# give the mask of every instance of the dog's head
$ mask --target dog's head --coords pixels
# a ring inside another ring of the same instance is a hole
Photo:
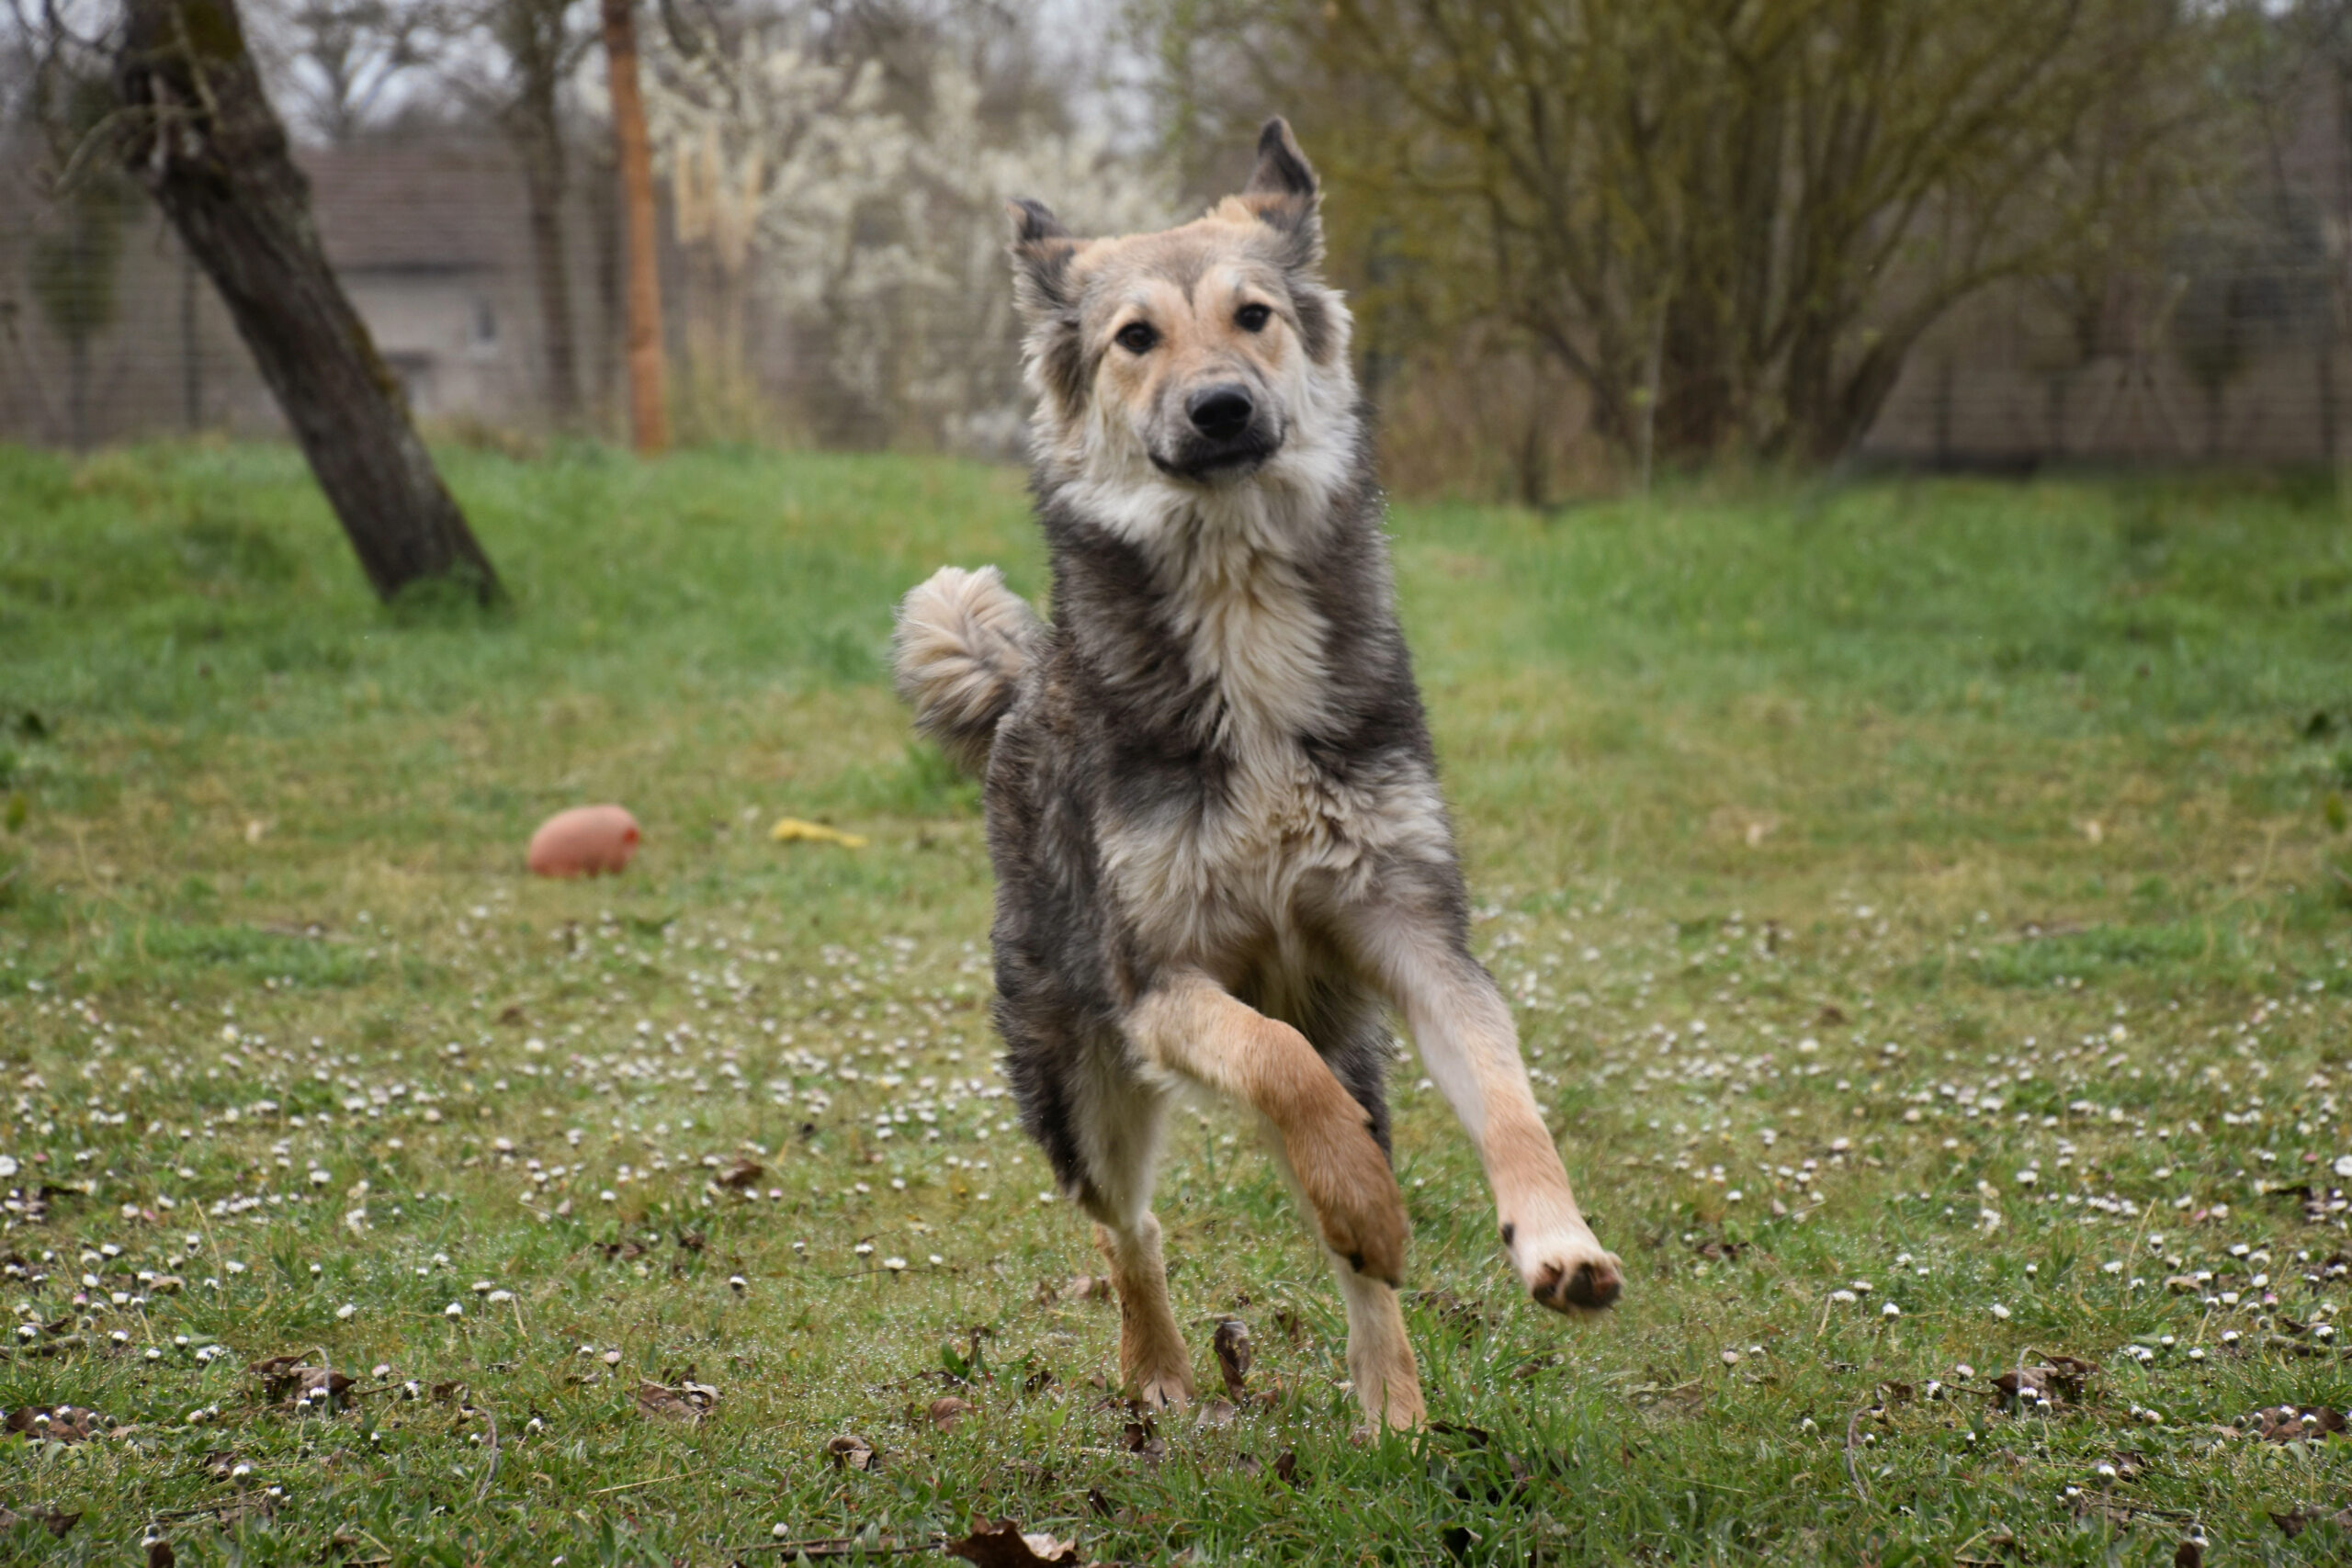
[[[1284,120],[1274,118],[1261,131],[1255,170],[1244,189],[1193,222],[1157,233],[1085,240],[1071,237],[1046,207],[1033,201],[1014,202],[1012,253],[1029,381],[1039,399],[1037,433],[1046,458],[1107,480],[1145,465],[1182,485],[1215,487],[1245,482],[1307,446],[1330,441],[1352,416],[1353,386],[1347,364],[1349,318],[1339,296],[1319,281],[1322,243],[1316,178]]]

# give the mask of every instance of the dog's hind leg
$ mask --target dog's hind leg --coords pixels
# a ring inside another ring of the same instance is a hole
[[[1401,1275],[1407,1235],[1403,1208],[1385,1154],[1373,1134],[1371,1118],[1298,1030],[1251,1009],[1204,975],[1194,972],[1167,976],[1136,1004],[1124,1021],[1129,1040],[1147,1062],[1257,1111],[1271,1123],[1325,1246],[1356,1272],[1394,1285]]]
[[[1189,1354],[1170,1303],[1159,1224],[1149,1207],[1166,1096],[1140,1083],[1101,1083],[1080,1132],[1087,1172],[1079,1190],[1079,1201],[1095,1222],[1095,1241],[1105,1259],[1121,1310],[1120,1366],[1127,1394],[1148,1407],[1182,1408],[1194,1393]]]
[[[1392,902],[1357,909],[1346,923],[1371,974],[1404,1014],[1430,1075],[1454,1110],[1480,1154],[1498,1207],[1501,1239],[1533,1301],[1561,1312],[1596,1311],[1611,1305],[1622,1292],[1622,1266],[1597,1240],[1579,1211],[1556,1147],[1533,1099],[1510,1010],[1491,977],[1471,954],[1440,903],[1434,910]]]

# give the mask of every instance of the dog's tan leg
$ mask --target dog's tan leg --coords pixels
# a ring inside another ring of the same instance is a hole
[[[1611,1305],[1622,1292],[1622,1265],[1595,1237],[1580,1213],[1555,1145],[1533,1099],[1508,1006],[1487,973],[1446,936],[1436,920],[1385,907],[1365,913],[1358,928],[1374,976],[1405,1015],[1429,1073],[1475,1141],[1497,1203],[1502,1242],[1533,1300],[1562,1312],[1595,1311]]]
[[[1354,1392],[1370,1422],[1402,1430],[1417,1429],[1426,1423],[1426,1409],[1419,1382],[1417,1361],[1408,1337],[1396,1287],[1353,1271],[1334,1258],[1334,1270],[1346,1307],[1349,1327],[1347,1356]]]
[[[1352,1389],[1371,1426],[1385,1425],[1399,1429],[1416,1429],[1426,1423],[1426,1411],[1414,1355],[1408,1338],[1395,1284],[1365,1274],[1326,1247],[1325,1251],[1344,1302],[1349,1327],[1347,1356]],[[1275,1130],[1269,1123],[1265,1128],[1269,1154],[1292,1190],[1306,1204],[1306,1194]]]
[[[1131,1080],[1100,1079],[1079,1076],[1070,1081],[1087,1112],[1077,1119],[1088,1179],[1076,1196],[1095,1223],[1095,1240],[1105,1259],[1121,1311],[1120,1365],[1126,1393],[1147,1406],[1182,1408],[1190,1402],[1194,1389],[1189,1356],[1171,1307],[1162,1251],[1161,1228],[1149,1207],[1165,1101],[1165,1095]]]
[[[1155,1216],[1147,1212],[1122,1229],[1101,1222],[1095,1227],[1096,1243],[1106,1260],[1119,1305],[1121,1324],[1119,1352],[1122,1378],[1128,1396],[1148,1406],[1182,1409],[1194,1394],[1188,1351],[1171,1309],[1161,1247],[1161,1229]]]
[[[1385,1156],[1371,1134],[1366,1114],[1298,1031],[1250,1009],[1203,975],[1172,976],[1143,998],[1125,1020],[1127,1036],[1148,1063],[1259,1111],[1271,1123],[1325,1246],[1357,1272],[1394,1284],[1401,1276],[1407,1235],[1402,1203]]]

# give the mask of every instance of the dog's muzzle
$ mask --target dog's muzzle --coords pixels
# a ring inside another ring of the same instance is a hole
[[[1205,479],[1251,471],[1280,449],[1283,436],[1271,411],[1244,384],[1227,381],[1195,389],[1184,398],[1184,424],[1166,455],[1154,451],[1154,465],[1173,476],[1194,479]]]

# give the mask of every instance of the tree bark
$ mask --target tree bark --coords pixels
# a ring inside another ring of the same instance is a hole
[[[519,79],[519,91],[504,111],[505,129],[523,167],[536,289],[541,315],[542,365],[548,416],[560,429],[571,430],[580,422],[580,381],[568,254],[563,238],[562,206],[567,182],[567,162],[558,102],[566,53],[565,17],[571,0],[505,0],[513,14],[500,27]]]
[[[130,114],[124,157],[214,283],[380,598],[428,579],[458,581],[486,604],[501,595],[499,581],[413,428],[401,389],[328,265],[311,218],[307,181],[290,157],[286,131],[266,97],[232,0],[128,0],[126,29],[116,69],[116,96]]]
[[[577,340],[572,319],[569,266],[562,231],[561,201],[565,180],[564,157],[555,127],[548,126],[543,140],[535,130],[528,139],[537,144],[524,152],[527,216],[544,344],[544,366],[549,417],[559,428],[569,430],[577,424],[580,407]]]
[[[628,264],[627,305],[628,365],[633,445],[640,454],[652,455],[667,448],[669,438],[665,395],[662,315],[657,264],[656,218],[649,141],[639,85],[632,0],[602,0],[603,32],[607,55],[616,157],[626,223]]]

